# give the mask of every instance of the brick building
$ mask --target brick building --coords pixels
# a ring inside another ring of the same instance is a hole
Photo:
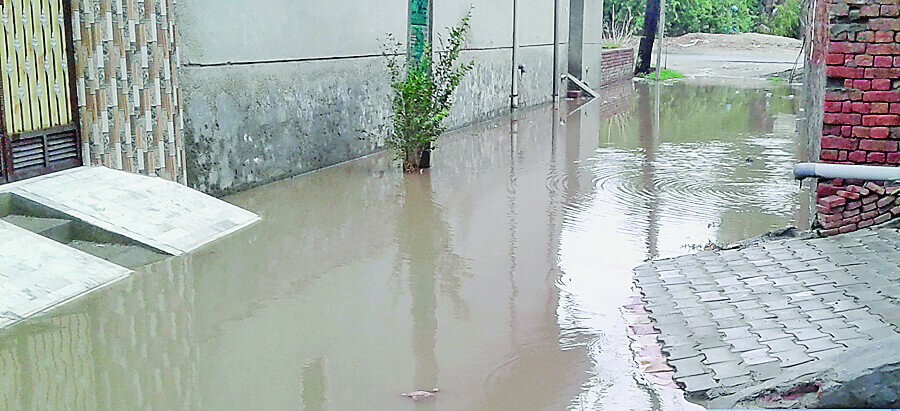
[[[864,165],[900,166],[900,35],[900,0],[829,0],[829,40],[825,57],[827,85],[824,101],[824,111],[820,158],[821,162]],[[896,197],[900,192],[895,183],[836,180],[820,180],[817,192],[818,200],[818,221],[825,235],[844,233],[882,223],[900,215]]]

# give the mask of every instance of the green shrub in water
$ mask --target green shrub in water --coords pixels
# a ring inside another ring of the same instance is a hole
[[[385,53],[388,57],[387,66],[391,77],[392,97],[391,129],[385,140],[386,146],[395,152],[398,158],[402,160],[404,170],[410,172],[420,169],[423,152],[431,150],[435,140],[447,130],[443,120],[449,115],[453,100],[453,96],[466,74],[474,68],[473,62],[459,63],[460,55],[466,44],[466,35],[470,27],[471,12],[456,26],[450,28],[446,43],[441,39],[441,50],[434,52],[431,44],[426,44],[422,59],[417,61],[407,57],[399,51],[404,46],[389,35]]]

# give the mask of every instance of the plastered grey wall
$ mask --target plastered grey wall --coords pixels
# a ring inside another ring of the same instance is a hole
[[[389,86],[380,44],[388,32],[404,40],[407,28],[407,0],[358,0],[350,2],[315,2],[308,0],[259,0],[250,7],[243,0],[195,0],[177,3],[181,60],[181,89],[184,106],[187,171],[190,186],[215,195],[230,193],[366,155],[381,149],[389,118]],[[462,56],[475,62],[475,69],[461,85],[448,126],[459,127],[508,112],[512,73],[512,0],[444,0],[433,2],[435,39],[472,9],[472,27],[469,48]],[[521,107],[533,106],[550,101],[552,88],[553,24],[553,3],[543,0],[520,0],[519,39],[521,47],[519,62],[527,69],[520,77]],[[568,30],[568,0],[560,0],[560,67],[565,73]],[[588,75],[599,76],[599,57]],[[601,0],[585,0],[587,10],[595,3]]]

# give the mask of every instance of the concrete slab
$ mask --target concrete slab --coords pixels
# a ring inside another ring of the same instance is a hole
[[[259,216],[184,186],[164,180],[98,167],[83,167],[2,186],[0,192],[13,194],[59,212],[71,220],[12,215],[0,219],[0,328],[4,328],[130,275],[132,271],[126,267],[136,267],[165,258],[166,254],[181,255],[256,222]],[[77,220],[150,247],[144,248],[129,244],[117,244],[56,237],[48,231],[69,227]]]
[[[132,271],[116,265],[29,231],[7,222],[0,220],[0,328],[4,328],[36,314],[43,312],[94,290],[103,287],[128,276]]]
[[[87,223],[131,239],[172,255],[180,255],[194,250],[210,242],[248,226],[260,220],[257,215],[182,185],[158,178],[149,177],[101,167],[81,167],[0,187],[0,192],[7,191],[57,210]]]

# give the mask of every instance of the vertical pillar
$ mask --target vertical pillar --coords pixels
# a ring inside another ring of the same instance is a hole
[[[584,75],[584,67],[583,63],[584,49],[584,28],[585,24],[584,3],[585,0],[570,0],[568,58],[568,73],[573,76],[579,79],[583,79]],[[569,90],[580,90],[577,86],[570,83]]]
[[[432,43],[432,25],[433,17],[431,4],[431,0],[409,0],[408,54],[409,58],[419,62],[425,51],[425,46]]]

